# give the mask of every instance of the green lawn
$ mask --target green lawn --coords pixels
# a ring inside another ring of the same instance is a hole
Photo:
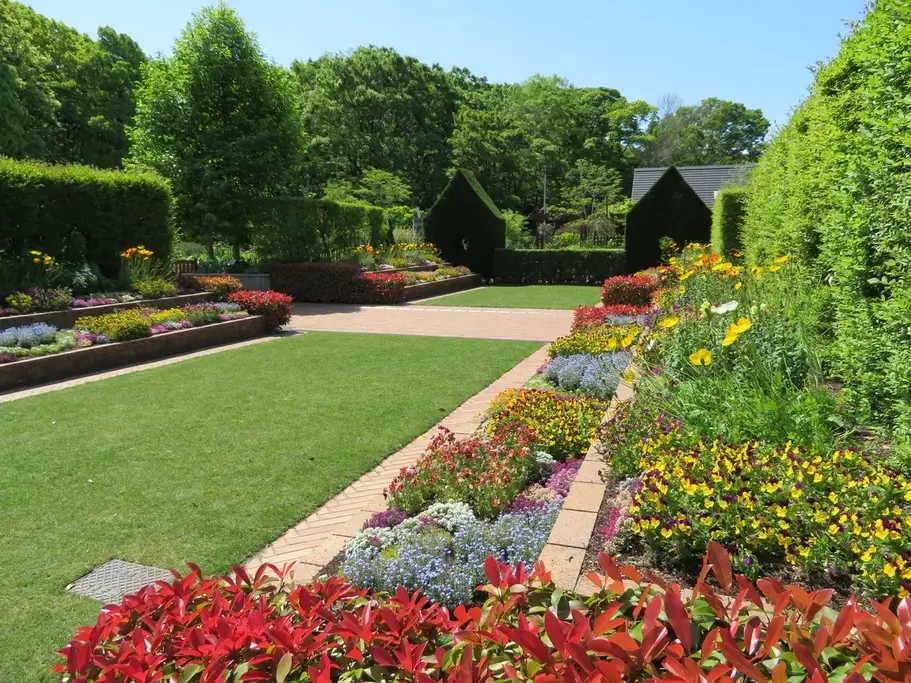
[[[246,559],[391,453],[400,448],[537,348],[537,343],[356,334],[309,333],[16,401],[0,406],[0,682],[41,680],[76,626],[93,622],[100,604],[64,593],[65,585],[113,557],[168,568],[195,561],[207,572],[221,572]]]
[[[582,305],[594,305],[600,302],[600,286],[543,285],[508,286],[502,285],[486,287],[465,292],[457,293],[417,303],[426,306],[454,306],[494,308],[565,309],[570,310]]]

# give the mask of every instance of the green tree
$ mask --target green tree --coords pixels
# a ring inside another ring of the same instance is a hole
[[[771,125],[759,109],[749,109],[742,104],[713,98],[705,99],[697,106],[680,106],[672,96],[666,100],[663,115],[654,121],[651,132],[651,140],[644,154],[646,163],[653,165],[695,165],[745,163],[757,160],[764,149],[764,139]]]
[[[182,225],[188,235],[211,245],[214,239],[225,239],[233,245],[236,259],[248,236],[250,217],[258,199],[283,192],[287,188],[288,171],[298,165],[301,142],[298,103],[293,83],[286,71],[266,60],[255,38],[232,9],[223,4],[206,8],[194,15],[175,43],[173,57],[151,62],[145,67],[145,79],[139,91],[135,125],[130,131],[133,164],[153,169],[171,180]]]
[[[354,195],[375,206],[387,208],[393,206],[410,204],[412,199],[412,191],[409,185],[395,174],[375,168],[370,168],[362,176],[359,183],[360,187],[354,191]]]

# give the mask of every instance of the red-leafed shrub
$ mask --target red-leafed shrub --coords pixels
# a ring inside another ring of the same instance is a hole
[[[376,272],[363,274],[363,278],[371,284],[370,295],[377,298],[376,303],[400,303],[404,301],[405,295],[406,277],[401,273],[389,273]],[[368,301],[364,303],[374,303],[374,301]]]
[[[344,263],[284,263],[274,265],[271,272],[271,284],[276,290],[291,295],[296,301],[315,303],[341,303],[364,304],[396,303],[404,301],[405,278],[400,273],[363,273],[356,264]]]
[[[599,591],[589,598],[556,591],[549,573],[540,561],[531,573],[486,559],[486,603],[448,610],[400,587],[394,596],[368,593],[334,577],[302,587],[267,580],[263,567],[252,580],[241,568],[229,577],[204,579],[195,565],[187,577],[155,584],[101,611],[94,626],[80,628],[72,641],[59,652],[64,659],[53,670],[71,683],[154,681],[188,681],[208,683],[227,681],[413,681],[417,683],[524,680],[542,683],[648,681],[700,682],[741,680],[861,683],[871,677],[880,682],[911,681],[911,598],[901,600],[894,611],[883,603],[873,603],[874,612],[865,611],[852,599],[839,612],[827,607],[832,590],[810,592],[766,578],[753,583],[731,571],[730,559],[719,544],[711,545],[695,588],[687,594],[653,576],[645,578],[632,566],[619,566],[605,553],[598,558],[604,575],[587,575]],[[711,571],[720,590],[705,583]]]
[[[656,275],[636,274],[638,275],[612,277],[605,280],[602,288],[601,297],[603,304],[607,305],[620,304],[639,306],[649,306],[651,294],[660,285],[660,278]]]
[[[293,299],[288,295],[273,291],[243,290],[232,293],[227,297],[228,301],[240,305],[242,309],[253,315],[259,315],[265,318],[266,329],[271,332],[277,331],[290,321]]]
[[[602,304],[594,306],[580,306],[575,309],[571,332],[609,323],[609,319],[618,317],[627,318],[634,318],[646,314],[650,309],[646,306],[639,306],[623,304],[618,304],[606,306]]]

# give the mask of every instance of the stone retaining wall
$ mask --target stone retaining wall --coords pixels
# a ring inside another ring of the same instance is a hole
[[[264,319],[258,315],[245,318],[177,331],[125,342],[106,344],[0,365],[0,392],[64,380],[75,377],[156,360],[164,357],[183,354],[205,348],[258,337],[265,334]]]

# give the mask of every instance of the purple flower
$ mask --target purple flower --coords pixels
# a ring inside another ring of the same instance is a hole
[[[621,518],[621,510],[615,506],[609,509],[607,524],[602,528],[601,532],[602,538],[605,544],[610,542],[616,534],[619,527],[619,523]]]
[[[0,355],[0,364],[11,363],[20,360],[20,356],[14,354],[4,353]]]
[[[394,508],[375,513],[366,523],[364,528],[391,528],[399,524],[406,519],[405,513],[399,509]]]

